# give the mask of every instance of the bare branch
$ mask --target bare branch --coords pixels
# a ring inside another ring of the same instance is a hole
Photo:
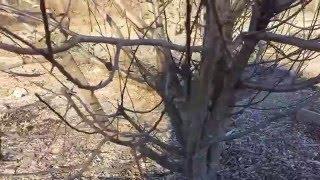
[[[293,45],[303,49],[306,49],[314,51],[320,52],[320,41],[318,36],[318,39],[307,40],[296,37],[283,35],[273,33],[269,32],[251,32],[253,33],[245,34],[244,33],[244,37],[247,38],[251,38],[259,40],[272,41],[285,44]]]
[[[170,161],[167,155],[161,155],[151,149],[147,147],[138,146],[137,149],[142,155],[147,157],[153,160],[164,167],[175,172],[182,172],[182,165],[173,161]]]
[[[291,85],[279,85],[275,87],[271,87],[270,85],[266,84],[259,84],[252,82],[243,82],[243,86],[247,88],[264,91],[275,92],[291,92],[308,88],[310,88],[315,85],[319,83],[320,83],[320,75],[317,76],[312,78],[311,78],[300,83],[298,83]]]
[[[53,54],[66,51],[76,46],[80,43],[103,43],[113,45],[121,44],[123,46],[158,46],[167,48],[173,50],[184,52],[186,51],[186,47],[181,45],[175,44],[164,40],[158,39],[125,39],[108,37],[96,36],[76,35],[67,40],[63,45],[55,47],[52,50]],[[0,43],[0,49],[1,49],[19,54],[37,55],[41,55],[40,51],[41,52],[47,53],[49,49],[45,48],[39,48],[35,49],[25,48],[16,47],[16,46],[4,43]],[[192,46],[191,51],[195,52],[199,52],[203,49],[202,48],[201,46]]]
[[[67,120],[65,120],[63,116],[50,106],[46,101],[41,98],[39,94],[35,94],[36,97],[43,103],[54,113],[59,117],[59,119],[63,121],[67,126],[76,131],[81,133],[90,134],[90,135],[93,134],[97,134],[97,132],[89,132],[82,130],[79,129],[70,124]]]

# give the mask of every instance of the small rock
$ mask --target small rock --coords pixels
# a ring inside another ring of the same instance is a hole
[[[28,91],[26,89],[18,87],[16,87],[11,95],[15,97],[16,98],[20,98],[25,96],[28,95]]]

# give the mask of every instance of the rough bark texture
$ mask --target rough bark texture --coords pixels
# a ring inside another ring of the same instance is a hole
[[[206,10],[205,21],[205,32],[203,42],[202,62],[198,78],[193,78],[190,97],[178,102],[166,101],[166,105],[167,109],[176,108],[168,113],[172,121],[175,126],[178,137],[183,144],[185,153],[184,170],[184,174],[190,179],[216,179],[219,166],[219,161],[222,148],[220,143],[208,144],[212,139],[223,136],[230,121],[231,110],[230,106],[234,104],[233,99],[234,86],[240,79],[242,73],[248,62],[250,55],[253,53],[258,40],[244,39],[240,50],[237,54],[232,54],[232,40],[234,17],[232,13],[231,5],[230,1],[218,0],[207,1],[204,5]],[[249,32],[264,30],[275,13],[281,12],[286,7],[281,7],[278,11],[276,8],[277,3],[271,4],[266,1],[262,1],[258,3],[253,3],[252,10],[252,15],[249,30]],[[287,7],[293,2],[289,2],[286,6]],[[237,9],[236,14],[241,13]]]

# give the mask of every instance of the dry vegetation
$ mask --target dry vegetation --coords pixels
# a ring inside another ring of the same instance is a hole
[[[203,133],[215,133],[214,138],[225,138],[222,143],[212,143],[212,139],[197,138],[197,125],[194,129],[184,124],[180,126],[183,132],[178,132],[174,120],[172,108],[188,121],[199,122],[209,106],[202,110],[202,99],[210,99],[216,91],[205,91],[197,86],[190,99],[181,96],[170,98],[179,94],[187,95],[179,89],[188,80],[183,73],[192,73],[192,81],[203,78],[201,61],[207,56],[201,54],[205,23],[202,11],[197,11],[201,1],[194,1],[191,13],[186,8],[187,1],[143,1],[125,0],[95,1],[73,0],[69,8],[66,1],[46,0],[47,13],[52,13],[53,19],[49,18],[49,29],[45,29],[46,22],[42,22],[44,11],[40,12],[39,1],[8,1],[9,6],[0,3],[0,50],[0,139],[0,179],[104,179],[108,178],[133,179],[184,179],[181,174],[196,179],[203,175],[201,171],[197,172],[196,164],[203,165],[192,157],[203,151],[201,142],[217,147],[218,167],[206,167],[221,179],[320,179],[320,123],[297,120],[294,115],[299,109],[304,108],[320,113],[319,94],[316,83],[307,84],[309,78],[319,80],[319,41],[320,27],[318,15],[319,9],[314,0],[312,5],[305,6],[306,1],[301,1],[298,6],[271,17],[268,21],[269,27],[280,26],[271,31],[271,36],[263,34],[253,34],[257,40],[248,54],[248,67],[243,69],[242,77],[243,83],[240,89],[226,90],[216,102],[213,112],[218,111],[212,120],[218,128],[213,128],[212,132],[206,129]],[[239,53],[237,57],[241,57],[241,44],[237,49],[237,35],[250,30],[254,1],[245,1],[240,8],[233,4],[235,9],[239,11],[233,28],[229,28],[227,9],[223,1],[217,0],[219,7],[216,11],[221,15],[223,40],[229,44],[223,45],[216,33],[212,38],[217,45],[207,45],[227,52],[214,54],[214,59],[229,58],[228,53]],[[272,36],[276,33],[285,36],[300,38],[298,42],[287,43]],[[82,35],[97,37],[97,42],[90,40],[69,45]],[[195,28],[189,35],[185,28],[185,21],[188,21],[188,13]],[[182,133],[190,148],[194,148],[194,154],[190,155],[179,138]],[[168,82],[180,87],[167,87],[167,77],[172,77],[179,81]],[[217,87],[217,82],[209,78],[207,87]],[[233,108],[228,108],[229,95],[234,97]],[[234,79],[227,74],[222,73],[224,78],[235,84]],[[55,53],[56,49],[70,45],[65,51]],[[190,71],[182,72],[188,59],[192,62],[187,64]],[[168,63],[168,52],[166,48],[172,48],[169,54],[173,61]],[[139,38],[143,47],[130,40]],[[20,46],[25,47],[25,53],[18,53]],[[19,37],[27,40],[30,44],[18,41]],[[210,69],[206,73],[216,73],[220,70]],[[216,27],[208,31],[217,33],[218,22]],[[192,165],[185,163],[191,155]],[[100,37],[106,38],[105,43],[99,43]],[[201,127],[211,127],[204,121]],[[13,45],[17,48],[6,48],[5,45]],[[53,42],[48,44],[48,34]],[[288,17],[298,11],[294,18]],[[217,67],[219,63],[206,66]],[[227,84],[222,84],[223,88],[229,88]],[[50,44],[53,48],[53,54],[49,49]],[[222,123],[214,118],[223,119]],[[61,73],[61,69],[65,69],[66,73]],[[189,167],[192,172],[185,172]],[[55,29],[51,33],[45,31]],[[173,70],[172,62],[177,70]],[[230,111],[227,118],[223,117]]]

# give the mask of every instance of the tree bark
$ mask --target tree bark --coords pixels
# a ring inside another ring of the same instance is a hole
[[[233,95],[235,90],[235,85],[239,80],[258,41],[250,39],[244,40],[241,50],[236,54],[232,54],[233,50],[231,48],[234,21],[230,1],[220,0],[207,0],[204,5],[206,10],[205,20],[206,22],[203,43],[204,50],[202,56],[199,78],[194,78],[191,88],[191,93],[190,97],[186,102],[176,103],[181,120],[180,126],[182,127],[181,133],[184,141],[185,151],[184,174],[190,179],[217,179],[218,175],[220,157],[222,149],[222,143],[207,144],[213,139],[224,136],[229,123],[230,125],[231,106],[235,103]],[[270,4],[266,1],[259,3],[254,3],[249,31],[257,31],[264,30],[275,13],[276,9],[267,9]]]
[[[205,3],[206,11],[205,19],[206,19],[205,33],[203,43],[205,49],[202,53],[202,65],[200,69],[200,73],[199,78],[192,80],[191,91],[190,97],[184,102],[176,103],[182,122],[182,129],[181,133],[185,143],[185,151],[184,174],[190,179],[216,179],[219,166],[219,162],[221,151],[221,144],[217,143],[209,146],[204,146],[208,141],[214,137],[218,137],[223,135],[225,131],[225,125],[229,118],[230,111],[229,104],[233,89],[232,83],[230,82],[233,78],[231,73],[227,72],[231,69],[227,66],[231,61],[229,51],[226,49],[231,41],[232,29],[231,11],[230,2],[221,0],[214,1],[208,1]]]

